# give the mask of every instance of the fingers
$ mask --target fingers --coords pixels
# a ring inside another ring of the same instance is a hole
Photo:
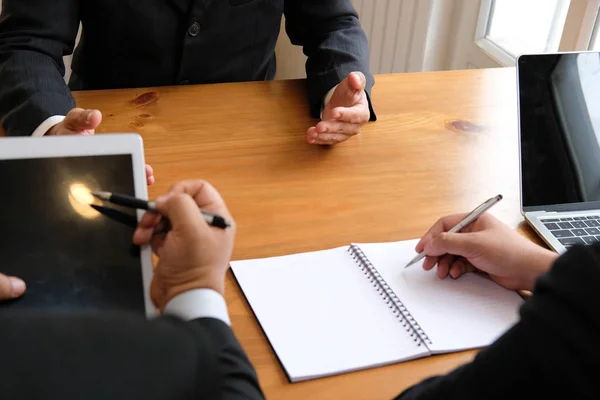
[[[461,276],[467,273],[476,271],[476,268],[467,260],[459,256],[450,267],[449,275],[454,279],[458,279]]]
[[[166,234],[164,233],[157,233],[152,236],[151,241],[151,246],[154,253],[159,257],[161,256],[161,250],[164,244],[166,238]]]
[[[145,170],[147,179],[147,185],[152,185],[155,181],[155,179],[153,169],[150,165],[146,164],[145,166]]]
[[[467,273],[476,271],[476,269],[469,261],[462,257],[458,257],[450,254],[447,254],[439,258],[437,273],[436,271],[437,275],[440,279],[445,279],[449,275],[452,279],[457,279],[461,276]],[[425,264],[423,269],[430,270],[432,267],[425,268]]]
[[[423,269],[427,271],[431,270],[438,262],[439,258],[437,257],[430,257],[426,256],[423,265]]]
[[[358,72],[354,72],[350,73],[348,77],[349,85],[353,90],[360,91],[364,90],[366,86],[366,79],[365,75],[361,72],[357,71]]]
[[[353,136],[359,133],[361,126],[357,124],[354,124],[341,121],[333,120],[323,121],[319,122],[316,126],[317,133],[320,135],[324,133],[334,133],[343,134],[347,136]]]
[[[415,249],[417,253],[421,253],[424,249],[426,244],[432,240],[435,235],[439,235],[440,233],[449,231],[451,229],[461,221],[462,221],[467,214],[463,213],[464,214],[457,214],[444,217],[437,221],[426,233],[418,243]]]
[[[342,133],[326,133],[328,132],[318,133],[317,131],[317,127],[310,127],[306,135],[307,139],[307,143],[311,144],[324,145],[332,145],[340,143],[345,141],[353,135],[349,135]]]
[[[149,243],[153,236],[155,227],[159,224],[162,218],[161,215],[157,214],[153,212],[146,212],[138,224],[138,226],[134,234],[133,239],[134,244],[139,245],[144,245]]]
[[[450,270],[451,265],[454,263],[455,257],[455,256],[448,254],[445,255],[439,259],[438,265],[437,274],[440,279],[444,279],[448,274]]]
[[[468,258],[476,251],[477,245],[477,233],[451,233],[445,232],[436,236],[424,246],[424,251],[429,256],[440,256],[448,254],[460,256]]]
[[[306,136],[307,143],[312,144],[317,144],[318,133],[317,132],[316,127],[312,126],[314,127],[310,127],[307,131]]]
[[[198,206],[190,194],[184,193],[176,193],[156,199],[156,206],[158,211],[163,215],[169,219],[173,230],[183,231],[189,233],[195,228],[201,226],[201,222],[203,221],[200,210]]]
[[[338,84],[333,93],[329,102],[323,111],[323,119],[331,119],[331,112],[333,108],[342,106],[345,107],[351,107],[355,105],[367,103],[364,90],[366,85],[366,79],[363,73],[357,72],[352,72],[348,77]]]
[[[96,128],[98,127],[102,120],[102,113],[98,110],[86,110],[79,108],[73,108],[67,115],[62,123],[65,128],[76,133],[93,133]]]
[[[325,145],[334,145],[343,142],[352,137],[344,134],[332,133],[323,133],[325,134],[320,134],[317,138],[312,144]]]
[[[212,185],[205,181],[201,180],[187,180],[174,184],[170,189],[166,196],[183,193],[190,195],[195,201],[198,207],[207,211],[215,212],[228,219],[232,218],[222,198],[216,189]]]
[[[307,132],[307,142],[311,144],[331,145],[343,142],[351,137],[360,133],[361,125],[337,120],[320,121],[315,127],[311,127]]]
[[[361,104],[356,105],[352,107],[337,107],[333,109],[331,113],[331,117],[335,120],[352,124],[357,124],[362,126],[368,122],[370,118],[370,112],[367,104]]]
[[[14,299],[19,297],[23,295],[26,289],[25,281],[15,277],[10,277],[0,274],[0,300],[5,300]]]
[[[207,226],[203,221],[200,209],[217,213],[232,222],[234,222],[222,198],[213,186],[203,180],[186,180],[173,185],[167,193],[157,198],[155,202],[159,214],[151,212],[145,213],[138,225],[133,237],[133,242],[137,245],[143,245],[151,243],[154,251],[157,255],[164,240],[164,235],[156,234],[160,224],[164,221],[163,215],[168,218],[172,227],[179,230],[189,228],[190,225],[198,227]]]

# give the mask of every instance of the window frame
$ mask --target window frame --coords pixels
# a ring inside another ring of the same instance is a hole
[[[571,0],[569,6],[563,31],[559,43],[558,52],[581,51],[590,50],[594,39],[600,40],[600,0]],[[502,65],[510,67],[516,65],[516,57],[493,41],[486,37],[489,25],[491,21],[493,0],[481,0],[474,41],[477,46],[490,58]]]

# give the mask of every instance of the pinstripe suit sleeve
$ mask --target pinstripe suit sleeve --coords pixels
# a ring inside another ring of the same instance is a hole
[[[324,97],[328,91],[347,77],[350,72],[357,71],[363,72],[368,80],[366,89],[371,110],[371,121],[376,119],[371,102],[371,90],[374,84],[374,79],[369,68],[369,52],[367,38],[361,26],[356,12],[348,0],[285,0],[284,9],[286,20],[286,30],[293,44],[303,46],[303,50],[308,59],[306,66],[310,106],[310,110],[313,117],[318,118],[320,113]]]
[[[65,115],[76,104],[63,78],[65,68],[61,57],[72,53],[79,24],[79,6],[77,0],[50,1],[46,0],[4,0],[0,22],[0,89],[0,120],[9,136],[19,136],[30,135],[43,121],[54,115]]]

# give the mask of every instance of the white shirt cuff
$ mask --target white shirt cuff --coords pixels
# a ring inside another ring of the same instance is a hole
[[[64,120],[65,116],[60,115],[56,115],[50,117],[41,123],[34,131],[31,135],[33,137],[42,137],[53,127]]]
[[[231,324],[225,300],[221,294],[211,289],[195,289],[180,294],[171,299],[164,309],[163,314],[173,315],[187,321],[200,318],[213,318],[218,319],[230,326]]]
[[[329,103],[335,91],[335,89],[339,86],[337,85],[330,89],[324,98],[323,104],[323,108]],[[320,117],[322,120],[322,110],[321,113]]]

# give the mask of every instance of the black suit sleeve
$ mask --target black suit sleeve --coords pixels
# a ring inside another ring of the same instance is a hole
[[[374,84],[374,79],[369,68],[369,51],[367,38],[359,22],[358,15],[348,0],[285,0],[284,9],[286,20],[286,31],[293,44],[303,46],[304,53],[308,58],[306,65],[308,83],[310,110],[313,117],[319,118],[324,97],[328,91],[347,77],[350,72],[357,71],[363,72],[367,79],[366,91],[368,96],[371,113],[371,120],[377,120],[371,102],[371,90]]]
[[[538,279],[533,296],[521,307],[521,321],[492,345],[478,354],[474,361],[444,376],[431,378],[404,392],[398,399],[405,400],[438,399],[463,399],[555,398],[600,399],[600,386],[597,381],[600,370],[600,295],[600,246],[571,249],[557,261],[549,273]]]
[[[54,115],[64,115],[76,105],[63,78],[65,71],[62,56],[72,54],[79,24],[79,0],[62,0],[58,1],[38,0],[4,0],[0,22],[0,120],[9,136],[17,136],[30,135],[44,120]]]
[[[148,322],[140,316],[98,314],[94,315],[0,314],[0,385],[3,399],[28,399],[32,398],[57,399],[77,398],[94,399],[220,399],[227,400],[250,399],[264,399],[256,374],[230,327],[218,320],[207,318],[186,322],[174,318],[164,317]]]

